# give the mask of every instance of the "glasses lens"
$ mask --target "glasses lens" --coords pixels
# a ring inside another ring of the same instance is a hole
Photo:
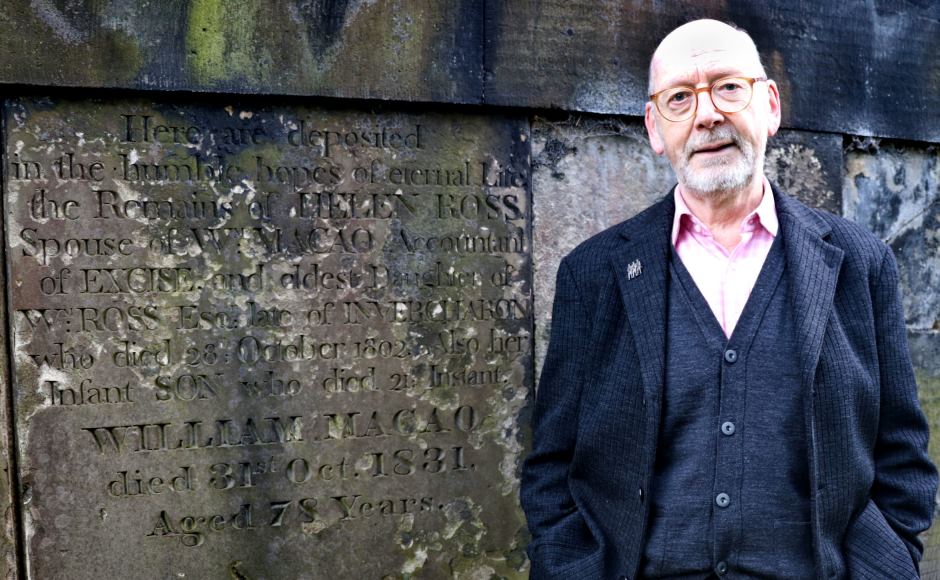
[[[668,119],[674,121],[678,121],[686,119],[692,114],[694,107],[695,96],[693,91],[685,87],[678,87],[664,92],[659,95],[657,101],[657,105],[660,113]]]
[[[715,107],[724,112],[729,113],[734,113],[742,110],[747,107],[751,99],[752,89],[750,84],[747,79],[732,77],[721,79],[711,86],[711,96]]]

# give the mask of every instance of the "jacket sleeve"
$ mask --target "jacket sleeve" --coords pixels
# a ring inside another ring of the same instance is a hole
[[[529,555],[533,562],[533,571],[538,563],[536,553],[542,543],[575,546],[584,538],[578,538],[587,528],[578,511],[568,485],[568,474],[576,443],[581,390],[591,323],[590,316],[566,259],[562,261],[557,276],[549,347],[537,391],[533,420],[533,440],[532,449],[523,466],[521,482],[521,501],[533,539],[529,547]]]
[[[870,496],[889,524],[907,546],[914,562],[919,562],[924,548],[916,535],[930,527],[938,484],[937,472],[927,453],[928,435],[928,424],[918,402],[917,387],[908,348],[903,311],[898,290],[898,274],[895,259],[890,249],[885,248],[879,275],[874,281],[873,300],[881,384],[881,399],[879,429],[874,451],[875,477]]]

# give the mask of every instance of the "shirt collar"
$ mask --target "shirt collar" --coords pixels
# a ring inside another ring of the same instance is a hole
[[[762,198],[758,206],[743,219],[741,225],[742,231],[752,229],[758,224],[768,231],[774,238],[778,234],[779,224],[774,198],[771,187],[767,178],[762,177]],[[686,203],[681,190],[681,186],[677,185],[674,190],[675,211],[672,230],[672,244],[675,245],[681,231],[687,227],[683,222],[690,222],[698,226],[707,232],[708,228],[692,212]],[[683,216],[688,216],[688,220],[682,220]]]

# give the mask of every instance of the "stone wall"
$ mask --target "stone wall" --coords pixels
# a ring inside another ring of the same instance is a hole
[[[655,3],[614,0],[286,0],[231,2],[212,0],[6,0],[0,4],[0,67],[5,245],[0,347],[0,578],[92,577],[94,569],[129,578],[150,570],[229,580],[331,572],[335,577],[430,578],[525,578],[527,533],[517,498],[520,460],[530,442],[530,405],[549,337],[555,272],[560,258],[587,237],[638,212],[664,195],[675,180],[667,163],[649,150],[641,119],[649,55],[663,34],[685,21],[705,16],[733,22],[751,32],[783,97],[783,131],[769,143],[766,172],[799,200],[859,222],[891,245],[898,259],[910,345],[923,404],[935,434],[940,427],[940,3],[919,0],[794,3],[787,0]],[[227,312],[252,328],[153,328],[87,331],[99,314],[122,305],[122,299],[99,294],[82,303],[43,288],[44,275],[81,266],[108,273],[135,258],[164,268],[187,268],[220,286],[152,298],[153,309],[197,307],[212,320]],[[181,223],[125,222],[100,228],[88,212],[97,187],[125,200],[213,196],[233,204],[221,223],[246,235],[232,246],[198,233],[187,246],[168,234]],[[289,344],[297,330],[259,322],[320,311],[310,336],[367,347],[337,363],[278,360],[268,366],[236,349],[221,370],[208,368],[205,346],[256,335]],[[303,249],[271,247],[272,232],[309,225],[307,218],[337,231],[360,220],[379,243],[356,255],[312,256]],[[190,386],[183,362],[149,368],[119,368],[114,347],[124,341],[198,348]],[[492,305],[504,298],[519,315],[494,319],[410,320],[415,301],[439,307],[467,297]],[[145,405],[64,409],[87,394],[78,385],[100,384],[118,376],[151,398]],[[91,236],[133,239],[128,256],[58,257],[37,241]],[[112,434],[134,432],[134,444],[177,427],[180,441],[125,455],[107,446]],[[107,364],[66,370],[31,358],[55,355],[55,346],[72,347]],[[177,480],[185,494],[127,498],[133,478]],[[196,158],[220,163],[188,166],[197,179],[127,178],[128,168],[172,164],[177,175]],[[510,240],[477,256],[448,256],[442,238]],[[185,434],[221,421],[225,449],[188,450]],[[354,273],[371,266],[388,268],[399,287],[349,288]],[[331,153],[301,118],[358,137]],[[923,574],[940,579],[940,533],[928,532]],[[332,286],[298,292],[289,275],[295,265]],[[325,329],[330,302],[346,304],[349,324]],[[88,308],[52,329],[42,311]],[[245,504],[266,508],[264,531],[250,530]],[[377,363],[380,341],[404,345],[403,356]],[[389,318],[360,322],[381,299],[394,302]],[[221,162],[256,170],[228,183]],[[121,114],[151,117],[152,127],[120,125]],[[418,234],[424,248],[395,245],[404,230]],[[230,416],[239,416],[239,446],[229,444]],[[317,479],[348,466],[349,481]],[[115,545],[102,559],[84,558],[103,544]],[[940,464],[940,436],[932,437],[930,455]],[[294,378],[308,391],[277,391]],[[254,286],[262,272],[281,287]],[[335,183],[314,183],[333,169]],[[187,399],[199,391],[213,402]]]
[[[480,0],[258,0],[230,3],[214,0],[167,0],[146,4],[125,0],[6,0],[0,8],[0,84],[293,95],[542,108],[610,114],[638,115],[644,107],[648,60],[661,37],[687,20],[709,17],[732,22],[752,32],[771,78],[776,79],[788,108],[783,111],[786,127],[870,136],[940,141],[940,110],[936,105],[940,81],[940,5],[924,0],[848,0],[841,2],[796,3],[786,0],[689,1],[662,3],[614,0],[517,0],[500,2]]]

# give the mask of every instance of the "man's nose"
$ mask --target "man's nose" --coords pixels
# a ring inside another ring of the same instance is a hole
[[[724,116],[714,105],[710,91],[702,91],[696,94],[697,104],[695,119],[695,124],[700,127],[707,129],[711,129],[716,125],[724,120]]]

